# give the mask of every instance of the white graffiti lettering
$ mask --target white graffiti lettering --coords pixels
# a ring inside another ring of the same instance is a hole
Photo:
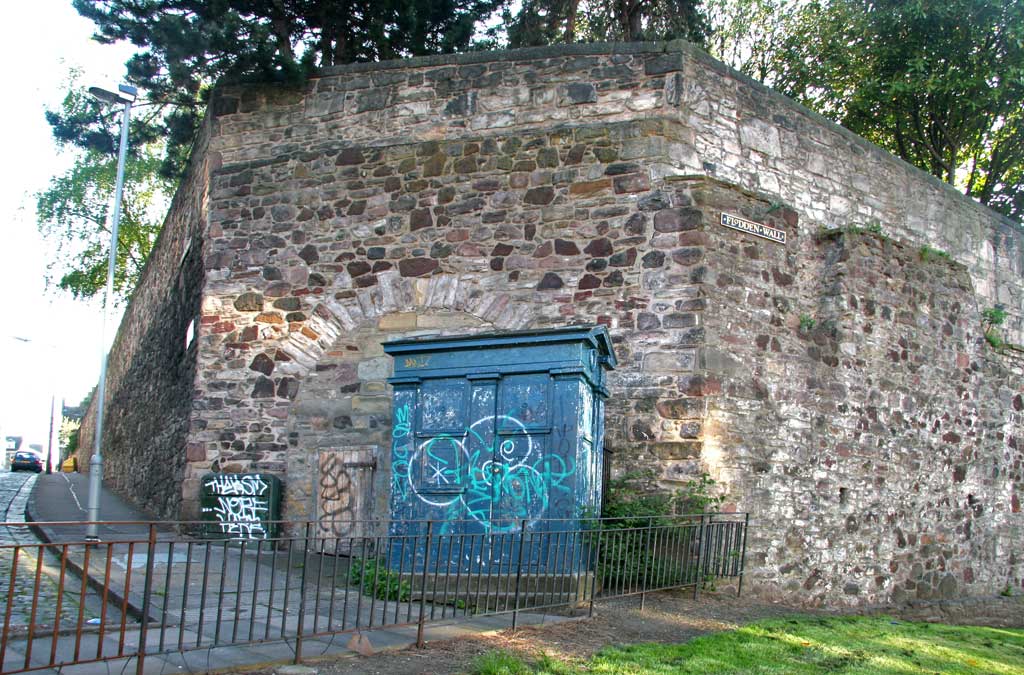
[[[269,511],[266,500],[255,497],[241,496],[217,496],[217,506],[202,508],[203,513],[210,513],[217,520],[222,532],[228,534],[265,537],[267,533],[261,518]]]
[[[259,496],[264,494],[270,486],[259,474],[249,475],[240,475],[220,474],[211,476],[205,480],[204,487],[209,489],[212,494],[219,495],[232,495]]]
[[[258,474],[216,474],[204,477],[203,488],[211,505],[201,507],[204,517],[215,521],[223,534],[239,537],[252,538],[267,538],[270,534],[265,520],[269,517],[271,483]]]

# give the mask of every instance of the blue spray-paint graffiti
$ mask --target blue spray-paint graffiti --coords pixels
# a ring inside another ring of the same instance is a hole
[[[555,494],[571,495],[573,488],[566,482],[575,472],[574,458],[541,452],[540,444],[535,443],[524,422],[510,415],[497,415],[477,420],[465,428],[461,438],[447,433],[432,437],[417,445],[411,430],[411,410],[408,404],[395,409],[392,436],[392,489],[394,498],[403,501],[412,498],[434,507],[448,507],[445,521],[472,519],[486,531],[512,529],[523,520],[532,521],[545,515]],[[500,437],[489,439],[479,430],[513,425],[527,445],[525,453],[517,456],[516,442]],[[502,522],[494,522],[495,502],[501,505]],[[417,480],[415,472],[420,465],[426,468],[422,481]],[[477,449],[469,452],[468,439],[476,441]],[[449,493],[442,490],[446,487],[460,488]]]

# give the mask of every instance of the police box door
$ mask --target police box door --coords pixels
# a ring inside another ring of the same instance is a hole
[[[469,523],[465,531],[481,530],[491,532],[515,529],[520,521],[546,517],[553,491],[569,493],[569,486],[561,484],[571,470],[572,459],[552,454],[552,378],[547,372],[506,375],[479,373],[459,377],[426,379],[405,387],[396,384],[393,466],[393,490],[407,507],[402,510],[407,518]]]

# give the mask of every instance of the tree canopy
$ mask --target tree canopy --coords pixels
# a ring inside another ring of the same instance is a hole
[[[101,105],[72,81],[59,111],[49,112],[71,120],[88,120],[81,128],[91,141],[89,148],[75,148],[69,141],[57,140],[66,149],[76,153],[75,162],[66,172],[52,178],[47,187],[36,195],[37,222],[41,232],[56,248],[48,268],[48,282],[78,298],[87,298],[100,294],[105,287],[110,243],[109,215],[116,176],[117,150],[114,144],[117,134],[116,121],[109,129],[104,125]],[[134,288],[160,228],[163,208],[174,188],[174,182],[159,175],[163,147],[161,143],[154,141],[149,143],[134,142],[127,158],[114,280],[115,302],[123,301]]]
[[[561,43],[685,39],[702,45],[707,37],[708,25],[700,6],[700,0],[524,0],[515,15],[506,9],[507,39],[510,47],[515,47]]]
[[[497,10],[504,0],[73,0],[75,9],[96,24],[95,38],[102,43],[128,41],[140,50],[127,62],[127,81],[144,90],[150,110],[148,116],[133,125],[132,140],[166,139],[167,154],[161,169],[164,176],[175,177],[181,175],[189,146],[199,125],[211,85],[222,77],[297,80],[313,68],[359,61],[371,61],[465,50],[471,46],[478,24]],[[49,119],[58,137],[95,150],[105,142],[86,121],[55,114]]]
[[[722,0],[712,17],[720,31],[712,46],[717,55],[746,72],[999,211],[1020,219],[1024,214],[1024,2],[1017,0],[834,0],[808,3],[789,0]],[[745,26],[756,26],[757,39],[751,40]]]

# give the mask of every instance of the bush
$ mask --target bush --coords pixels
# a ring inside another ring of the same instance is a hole
[[[648,585],[667,586],[683,584],[691,577],[690,563],[696,564],[688,545],[693,539],[695,522],[674,517],[681,514],[716,513],[726,497],[712,493],[716,482],[705,472],[678,490],[653,492],[643,487],[654,480],[651,474],[633,473],[610,481],[603,506],[600,530],[601,545],[598,569],[605,585],[616,587],[642,583],[646,578]],[[662,528],[654,534],[648,527]]]
[[[408,601],[411,596],[411,585],[402,579],[400,574],[388,568],[386,564],[374,558],[352,559],[348,573],[349,583],[353,586],[357,586],[360,590],[378,599],[387,600]]]

